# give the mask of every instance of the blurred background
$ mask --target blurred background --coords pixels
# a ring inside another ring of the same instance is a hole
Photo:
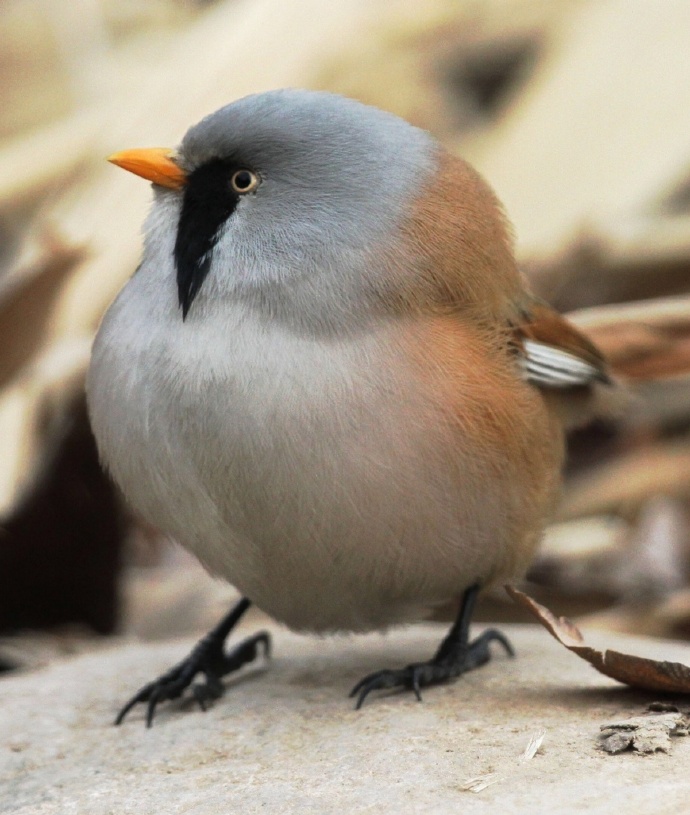
[[[233,597],[231,588],[211,580],[189,556],[132,515],[100,470],[84,407],[83,386],[91,339],[105,308],[137,265],[150,187],[103,161],[110,152],[134,146],[175,146],[189,125],[207,113],[247,93],[288,85],[336,91],[392,111],[429,130],[475,165],[495,187],[514,225],[518,258],[535,291],[565,312],[609,355],[615,372],[630,388],[629,408],[617,420],[573,433],[561,504],[525,585],[536,598],[585,625],[658,636],[690,639],[690,7],[685,0],[411,0],[71,0],[3,0],[0,11],[0,669],[42,664],[55,655],[96,646],[102,635],[116,633],[150,639],[200,632],[215,622]],[[483,601],[483,619],[524,619],[499,592]]]

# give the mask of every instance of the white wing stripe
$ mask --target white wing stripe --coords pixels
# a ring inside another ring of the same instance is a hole
[[[606,381],[606,375],[597,367],[567,351],[526,338],[523,343],[524,353],[522,364],[527,380],[535,384],[555,388],[564,388],[590,384],[595,381]]]

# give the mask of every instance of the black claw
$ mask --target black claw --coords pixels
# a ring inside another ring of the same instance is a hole
[[[371,691],[401,688],[412,689],[418,701],[422,701],[420,686],[420,678],[419,665],[411,665],[399,670],[384,670],[371,674],[360,680],[350,693],[349,697],[359,696],[354,709],[359,710]]]
[[[365,699],[372,688],[365,688],[362,692],[357,700],[355,707],[355,710],[360,710],[363,704]]]
[[[161,694],[158,688],[155,688],[152,692],[148,701],[146,720],[146,727],[151,728],[152,726],[155,710]]]
[[[486,639],[487,644],[493,641],[498,642],[502,645],[508,656],[512,658],[516,656],[515,650],[509,640],[503,633],[496,629],[488,629],[477,639],[479,640]]]
[[[349,694],[350,698],[357,695],[357,701],[355,706],[355,710],[359,710],[362,706],[369,693],[375,690],[383,690],[406,685],[405,678],[406,668],[399,671],[385,670],[371,674],[367,676],[356,685]]]
[[[357,683],[350,693],[350,697],[352,697],[359,693],[355,707],[355,710],[359,710],[364,703],[364,701],[374,688],[385,687],[385,685],[378,685],[379,674],[372,674],[369,676],[365,677],[362,681]],[[381,671],[381,673],[389,673],[386,671]]]
[[[132,708],[139,702],[145,700],[142,696],[142,691],[135,696],[121,709],[116,718],[114,724],[117,726],[121,724],[121,723]]]
[[[203,683],[194,683],[191,687],[192,693],[201,710],[204,712],[207,710],[207,703],[218,699],[224,694],[224,687],[219,677],[213,674],[206,673],[205,677],[206,681]]]
[[[349,694],[350,698],[357,696],[355,710],[360,710],[368,694],[374,690],[386,690],[395,688],[412,690],[418,701],[422,701],[421,688],[451,680],[468,671],[487,663],[491,657],[489,646],[491,642],[499,642],[509,656],[513,657],[515,652],[507,638],[497,629],[488,629],[473,641],[469,642],[469,624],[479,588],[474,586],[465,592],[461,609],[457,620],[431,660],[427,662],[415,663],[398,670],[383,670],[369,675],[356,684]]]
[[[147,703],[146,726],[151,728],[158,703],[179,698],[190,685],[191,692],[202,711],[206,710],[209,702],[221,697],[224,692],[222,677],[255,660],[261,649],[266,659],[270,654],[270,638],[267,632],[261,632],[245,640],[228,652],[224,652],[224,642],[233,627],[249,606],[249,601],[244,598],[220,624],[197,644],[188,657],[156,680],[145,685],[120,711],[115,721],[116,725],[120,725],[131,709],[138,703]],[[205,681],[192,684],[195,677],[201,673]]]

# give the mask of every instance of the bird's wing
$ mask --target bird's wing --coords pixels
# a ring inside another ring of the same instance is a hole
[[[562,390],[592,385],[596,383],[610,383],[605,359],[595,345],[569,322],[546,304],[536,299],[531,299],[523,311],[521,322],[514,329],[514,336],[526,380],[542,388]]]

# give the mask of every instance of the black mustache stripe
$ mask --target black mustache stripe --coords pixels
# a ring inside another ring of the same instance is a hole
[[[220,229],[236,208],[239,198],[230,185],[230,178],[239,167],[219,159],[206,163],[191,173],[185,187],[174,250],[178,298],[184,320],[210,269],[212,254]]]

